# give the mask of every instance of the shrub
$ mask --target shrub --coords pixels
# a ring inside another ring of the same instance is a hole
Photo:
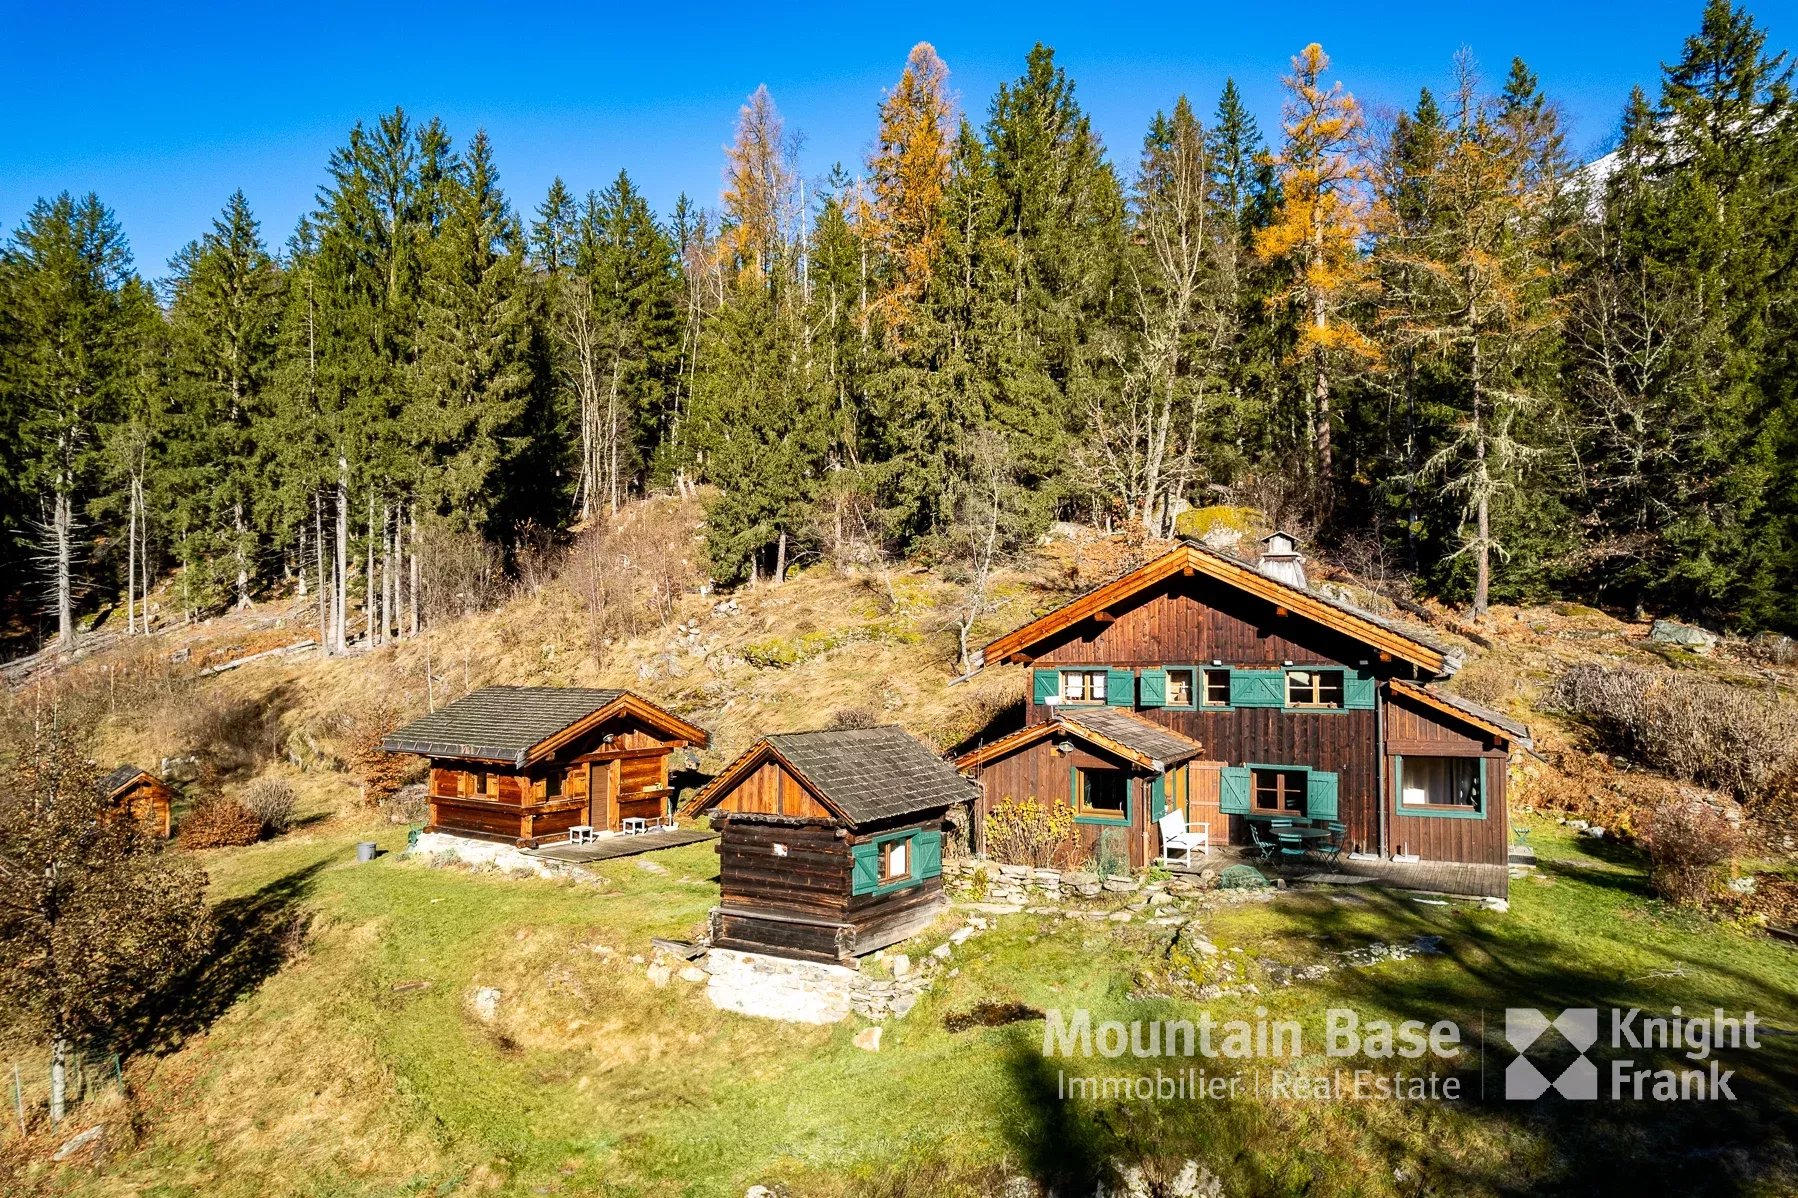
[[[1740,832],[1710,804],[1694,799],[1675,799],[1659,804],[1649,816],[1642,839],[1650,855],[1649,881],[1656,893],[1673,902],[1691,906],[1702,905],[1719,891],[1725,875],[1729,872],[1743,844]]]
[[[291,826],[297,795],[292,785],[282,778],[263,777],[255,780],[246,788],[240,800],[241,804],[255,814],[261,822],[262,833],[269,835],[278,835],[287,831]]]
[[[201,800],[187,815],[180,826],[180,840],[187,848],[196,849],[248,845],[256,842],[262,834],[262,819],[243,803],[234,800],[214,797]]]
[[[831,730],[848,730],[873,728],[880,724],[880,718],[871,708],[857,706],[834,709],[827,720],[826,727]]]
[[[429,802],[427,786],[415,784],[400,788],[382,804],[382,809],[391,821],[411,825],[425,825],[429,818]]]
[[[251,771],[279,755],[282,746],[279,715],[255,700],[195,693],[168,710],[169,723],[160,731],[162,736],[175,744],[180,753],[191,753],[199,759],[210,778]]]
[[[1002,863],[1044,868],[1071,857],[1076,846],[1074,813],[1068,803],[1058,801],[1050,808],[1032,799],[1002,799],[986,816],[984,840],[987,856]]]
[[[1751,806],[1776,801],[1791,782],[1798,753],[1798,708],[1732,685],[1704,678],[1628,667],[1616,668],[1581,663],[1562,673],[1551,696],[1552,703],[1588,724],[1608,749],[1684,780],[1726,792]]]

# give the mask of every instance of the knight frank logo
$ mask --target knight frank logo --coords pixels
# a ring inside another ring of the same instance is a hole
[[[1594,1100],[1598,1096],[1598,1067],[1584,1054],[1598,1039],[1598,1011],[1594,1008],[1566,1009],[1552,1021],[1540,1010],[1533,1008],[1507,1008],[1505,1015],[1505,1039],[1519,1055],[1505,1068],[1504,1091],[1506,1099],[1531,1100],[1539,1098],[1551,1087],[1564,1098],[1571,1100]],[[1528,1057],[1529,1050],[1541,1040],[1551,1026],[1579,1054],[1552,1082]]]
[[[1505,1039],[1518,1055],[1504,1068],[1504,1098],[1531,1102],[1553,1090],[1566,1100],[1589,1101],[1600,1098],[1601,1080],[1608,1080],[1606,1097],[1615,1100],[1658,1101],[1734,1101],[1736,1074],[1715,1057],[1716,1050],[1759,1049],[1760,1023],[1753,1011],[1736,1018],[1719,1009],[1700,1015],[1688,1015],[1675,1005],[1666,1015],[1648,1015],[1638,1008],[1609,1010],[1609,1039],[1601,1046],[1600,1012],[1594,1008],[1568,1008],[1552,1019],[1536,1008],[1508,1008],[1505,1013]],[[1577,1055],[1551,1080],[1537,1063],[1550,1055],[1559,1058],[1551,1028]],[[1587,1052],[1602,1047],[1606,1067],[1603,1073]],[[1648,1053],[1661,1059],[1653,1064],[1642,1060]]]

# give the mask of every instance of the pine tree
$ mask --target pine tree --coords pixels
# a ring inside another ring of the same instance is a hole
[[[102,430],[126,407],[130,389],[139,384],[138,355],[153,302],[135,274],[129,249],[115,217],[92,193],[79,200],[66,193],[34,205],[6,247],[0,268],[7,362],[3,374],[22,466],[19,482],[43,564],[48,598],[56,619],[58,644],[72,650],[86,531],[81,523],[98,484]]]
[[[1274,305],[1289,308],[1296,317],[1297,331],[1292,357],[1305,383],[1307,437],[1320,499],[1327,504],[1334,473],[1331,396],[1343,377],[1374,360],[1377,348],[1353,323],[1350,310],[1368,291],[1366,264],[1359,246],[1366,227],[1365,172],[1356,154],[1364,123],[1359,106],[1339,83],[1324,84],[1330,60],[1315,42],[1292,59],[1292,73],[1283,80],[1289,94],[1283,113],[1285,141],[1277,162],[1280,199],[1272,223],[1255,234],[1255,249],[1264,262],[1283,264],[1287,284],[1271,298]]]

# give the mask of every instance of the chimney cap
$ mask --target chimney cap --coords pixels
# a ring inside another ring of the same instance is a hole
[[[1279,554],[1296,553],[1298,549],[1298,542],[1296,537],[1282,530],[1276,530],[1261,539],[1261,543],[1267,546],[1269,554]]]

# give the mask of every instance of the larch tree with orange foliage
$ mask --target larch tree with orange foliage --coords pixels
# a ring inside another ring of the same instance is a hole
[[[1289,96],[1283,109],[1284,144],[1275,162],[1281,198],[1270,225],[1256,233],[1255,250],[1263,261],[1286,271],[1286,282],[1269,300],[1270,309],[1289,311],[1298,321],[1291,361],[1301,370],[1306,389],[1306,423],[1319,495],[1328,496],[1333,466],[1331,399],[1335,380],[1378,359],[1377,346],[1352,321],[1349,310],[1368,295],[1372,279],[1361,245],[1367,230],[1366,170],[1358,154],[1365,121],[1358,103],[1339,83],[1324,83],[1331,62],[1319,44],[1313,43],[1292,59],[1292,73],[1282,80]]]
[[[799,211],[796,142],[787,135],[784,121],[765,85],[759,86],[740,110],[734,141],[727,149],[723,203],[727,219],[721,243],[736,271],[759,282],[769,278],[790,239]]]
[[[948,183],[954,122],[953,102],[947,87],[948,69],[929,42],[921,42],[912,49],[897,85],[881,102],[877,148],[867,162],[873,190],[869,230],[879,249],[885,277],[874,304],[890,339],[900,336],[912,307],[921,299],[942,256],[948,231],[945,192]]]

